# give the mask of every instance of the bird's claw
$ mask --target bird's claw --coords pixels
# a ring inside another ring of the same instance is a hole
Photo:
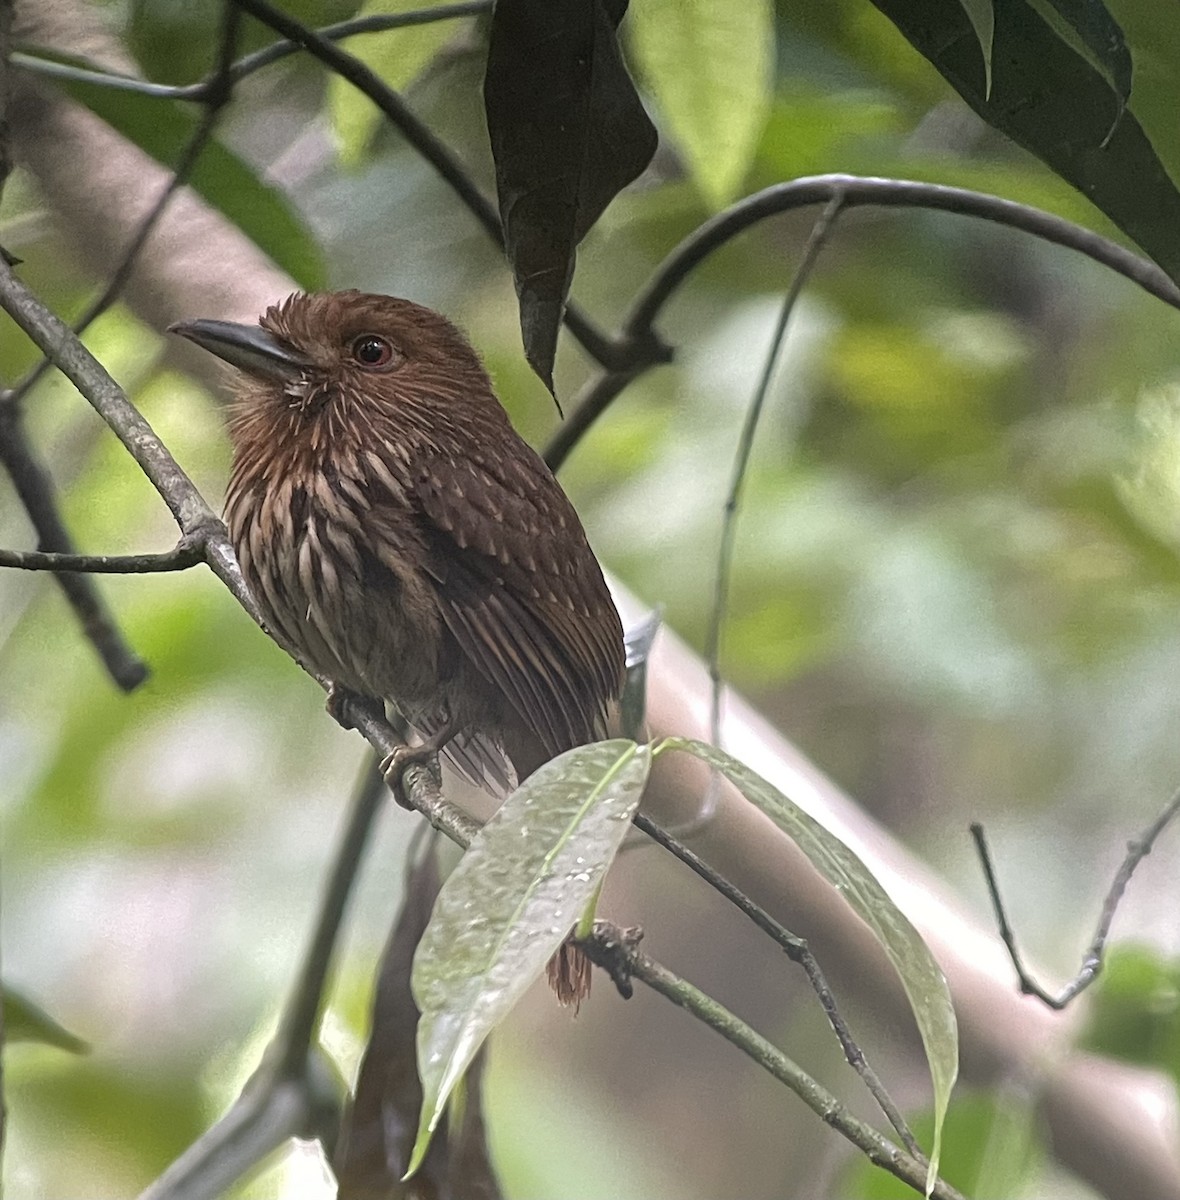
[[[407,802],[402,785],[406,771],[411,767],[417,765],[432,766],[437,774],[437,762],[438,748],[431,739],[419,746],[399,746],[381,760],[379,769],[386,783],[399,805],[406,808],[413,807]]]
[[[335,683],[329,683],[325,705],[326,711],[343,729],[350,730],[356,727],[348,712],[348,703],[356,698],[355,694]]]

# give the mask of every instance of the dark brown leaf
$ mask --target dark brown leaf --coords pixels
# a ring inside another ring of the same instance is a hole
[[[338,1181],[338,1200],[500,1200],[501,1193],[488,1154],[483,1124],[481,1098],[482,1053],[469,1070],[461,1128],[440,1128],[418,1173],[409,1181],[401,1182],[417,1130],[422,1094],[416,1066],[416,1033],[419,1015],[410,987],[412,959],[440,888],[437,856],[432,848],[407,877],[406,898],[383,955],[375,996],[370,1040],[363,1057],[353,1103],[345,1115],[332,1165]]]
[[[485,103],[506,247],[516,283],[525,351],[531,366],[551,391],[557,335],[572,276],[576,247],[616,194],[643,171],[655,152],[657,136],[624,65],[615,33],[627,0],[498,0],[493,15],[485,83]]]

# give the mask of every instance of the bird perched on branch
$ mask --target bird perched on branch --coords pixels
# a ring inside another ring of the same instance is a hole
[[[341,691],[390,701],[422,736],[424,744],[398,757],[393,769],[439,750],[472,780],[500,793],[559,753],[606,735],[623,681],[624,655],[620,620],[576,512],[544,462],[514,431],[473,348],[446,317],[406,300],[347,291],[293,295],[249,326],[206,319],[180,323],[172,329],[236,367],[236,400],[229,423],[234,454],[224,513],[242,572],[276,638]]]

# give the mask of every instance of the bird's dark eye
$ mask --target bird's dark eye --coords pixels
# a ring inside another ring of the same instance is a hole
[[[354,340],[351,350],[354,360],[363,367],[370,369],[380,369],[390,366],[395,358],[395,352],[391,344],[386,338],[371,334],[364,334]]]

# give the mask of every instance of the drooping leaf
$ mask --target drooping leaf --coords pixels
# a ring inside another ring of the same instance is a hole
[[[89,1048],[85,1042],[67,1030],[41,1007],[6,984],[0,990],[0,1001],[3,1007],[3,1033],[5,1043],[28,1041],[52,1046],[77,1054],[86,1053]]]
[[[557,335],[573,273],[576,247],[618,191],[642,172],[654,154],[657,136],[623,63],[615,31],[626,9],[625,0],[498,0],[492,18],[484,96],[505,243],[518,294],[524,348],[530,365],[551,391]]]
[[[413,963],[413,994],[422,1013],[418,1028],[418,1062],[425,1095],[410,1170],[419,1167],[449,1097],[486,1037],[539,975],[595,895],[630,826],[650,770],[651,748],[620,739],[572,749],[540,769],[509,797],[480,832],[442,888]]]
[[[901,979],[923,1042],[933,1083],[935,1122],[935,1134],[931,1154],[930,1180],[937,1174],[941,1129],[958,1069],[958,1034],[954,1011],[946,980],[922,938],[862,862],[846,845],[759,775],[723,751],[702,742],[679,738],[666,740],[659,747],[686,750],[722,772],[742,794],[786,833],[872,930]]]
[[[985,95],[990,95],[991,87],[995,18],[993,0],[959,0],[969,20],[979,45],[983,60],[985,79]]]
[[[1121,102],[1104,75],[1066,43],[1028,3],[1006,0],[995,8],[995,44],[1004,50],[995,57],[992,87],[988,94],[971,25],[957,0],[874,0],[875,4],[930,61],[982,118],[1036,155],[1080,191],[1175,279],[1180,279],[1180,197],[1142,126],[1131,111],[1119,116]]]
[[[718,209],[732,199],[749,167],[770,108],[774,82],[774,10],[769,0],[644,0],[633,7],[629,24],[630,41],[642,81],[653,93],[694,178],[709,203]]]
[[[325,285],[324,261],[314,236],[282,192],[261,179],[249,165],[211,138],[190,174],[188,183],[211,205],[221,212],[305,289],[314,290]],[[170,167],[195,130],[199,120],[194,106],[107,87],[82,80],[58,81],[65,91],[162,165]],[[76,59],[66,60],[85,67],[91,65]]]
[[[410,85],[430,63],[454,31],[454,24],[446,21],[431,21],[357,38],[349,43],[349,52],[371,69],[392,89],[401,90]],[[331,73],[328,79],[328,106],[343,163],[349,167],[360,162],[373,134],[384,118],[370,99],[337,74]],[[361,7],[360,16],[400,13],[422,8],[421,0],[370,0]]]
[[[436,852],[431,847],[408,873],[404,903],[384,951],[374,998],[370,1038],[361,1063],[354,1100],[344,1116],[332,1163],[340,1200],[498,1200],[501,1193],[491,1164],[482,1118],[482,1053],[476,1056],[466,1077],[467,1088],[461,1117],[438,1131],[414,1179],[404,1182],[422,1103],[422,1088],[417,1071],[416,1038],[419,1012],[411,991],[411,962],[441,886]]]

